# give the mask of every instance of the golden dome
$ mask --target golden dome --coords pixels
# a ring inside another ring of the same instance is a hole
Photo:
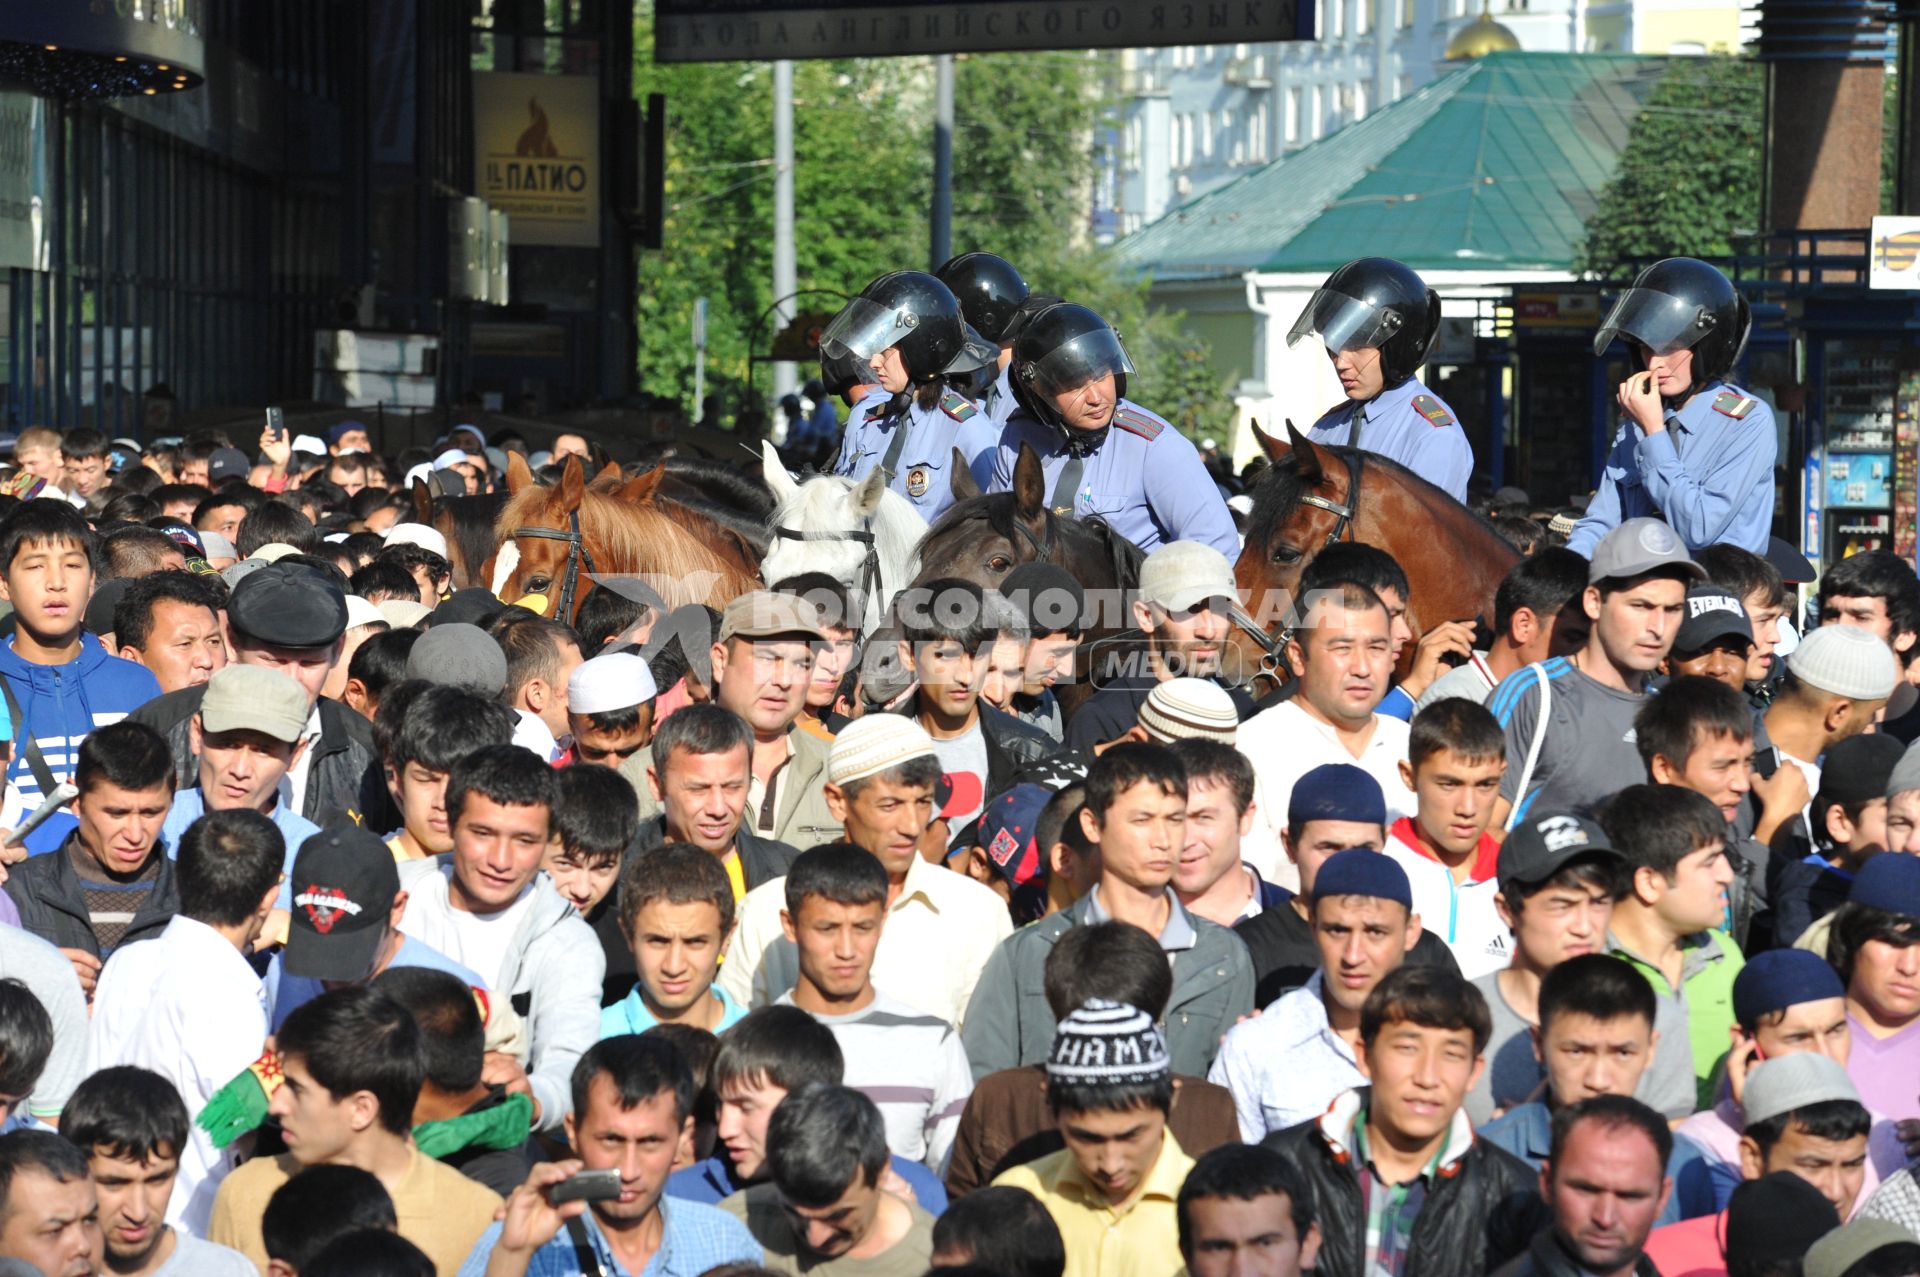
[[[1494,20],[1483,2],[1483,8],[1478,18],[1455,34],[1446,47],[1444,58],[1448,61],[1474,60],[1492,52],[1521,50],[1521,43],[1508,28]]]

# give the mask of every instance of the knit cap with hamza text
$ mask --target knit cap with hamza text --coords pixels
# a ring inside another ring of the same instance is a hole
[[[1069,1085],[1146,1084],[1172,1074],[1165,1039],[1148,1014],[1135,1007],[1102,999],[1090,999],[1058,1023],[1046,1067],[1049,1080]]]

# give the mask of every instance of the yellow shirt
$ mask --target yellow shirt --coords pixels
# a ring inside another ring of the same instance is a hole
[[[1001,1173],[992,1183],[1025,1189],[1043,1203],[1061,1233],[1066,1255],[1065,1277],[1164,1277],[1183,1268],[1178,1246],[1175,1198],[1194,1163],[1168,1130],[1158,1157],[1132,1201],[1116,1207],[1082,1173],[1071,1151],[1065,1149]]]
[[[734,851],[723,860],[723,866],[726,871],[736,906],[743,900],[747,893],[743,870],[738,853]]]

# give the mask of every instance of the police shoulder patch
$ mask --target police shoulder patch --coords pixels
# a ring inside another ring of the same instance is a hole
[[[1425,394],[1415,395],[1411,401],[1411,406],[1416,413],[1435,427],[1441,427],[1455,423],[1454,419],[1445,406],[1433,396]]]
[[[1117,410],[1113,419],[1113,425],[1150,441],[1155,439],[1166,427],[1167,423],[1153,414],[1134,405],[1123,403]]]
[[[940,402],[941,410],[954,420],[963,422],[979,415],[978,410],[968,399],[949,389],[943,396]]]
[[[1712,406],[1715,411],[1736,420],[1744,420],[1758,401],[1750,397],[1731,390],[1723,390],[1713,399]]]

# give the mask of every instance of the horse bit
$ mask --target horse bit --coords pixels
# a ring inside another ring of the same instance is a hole
[[[1353,529],[1357,519],[1364,455],[1355,448],[1342,453],[1349,481],[1345,503],[1310,493],[1300,496],[1301,503],[1333,513],[1336,522],[1319,548],[1324,549],[1344,539],[1353,539]],[[1297,625],[1287,625],[1276,635],[1270,636],[1260,629],[1252,617],[1236,604],[1229,614],[1230,621],[1256,642],[1262,651],[1260,674],[1277,678],[1284,667],[1282,652],[1292,639]]]
[[[558,619],[565,621],[571,618],[571,608],[579,574],[583,565],[589,575],[595,574],[597,569],[583,541],[578,510],[569,513],[569,530],[552,529],[541,527],[525,527],[514,529],[510,537],[517,539],[522,537],[562,541],[568,544],[566,567],[558,605],[553,614]]]

